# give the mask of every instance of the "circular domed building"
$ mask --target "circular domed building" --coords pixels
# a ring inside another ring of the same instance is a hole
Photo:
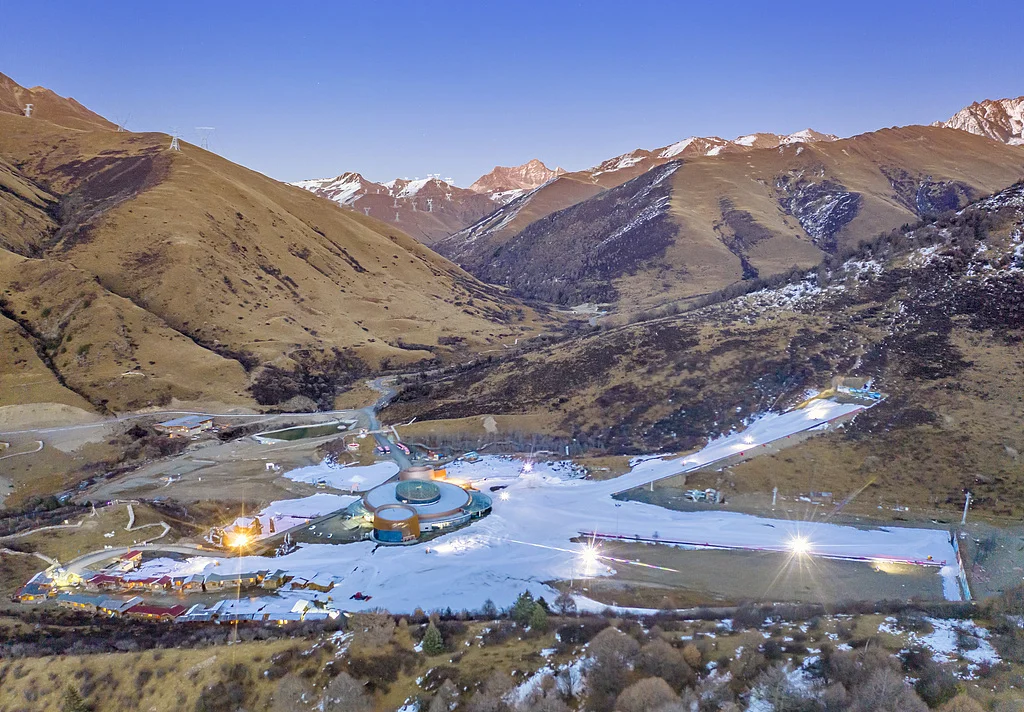
[[[487,496],[477,492],[470,492],[456,485],[446,482],[421,479],[404,479],[399,481],[385,483],[367,492],[357,506],[367,518],[372,517],[372,537],[383,543],[396,544],[416,541],[424,534],[457,527],[490,513],[491,503]]]

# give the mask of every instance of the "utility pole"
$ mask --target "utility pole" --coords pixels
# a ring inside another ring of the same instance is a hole
[[[777,500],[778,488],[776,485],[773,489],[772,509],[775,509]]]
[[[962,527],[964,524],[965,526],[968,509],[972,500],[972,494],[969,490],[966,494],[966,499],[963,512],[961,523]]]

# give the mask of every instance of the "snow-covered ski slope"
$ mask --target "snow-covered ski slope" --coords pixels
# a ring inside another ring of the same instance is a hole
[[[814,428],[823,426],[828,422],[864,409],[862,404],[844,403],[824,399],[813,402],[804,408],[792,410],[781,414],[770,413],[762,416],[741,432],[714,440],[701,450],[685,457],[669,460],[651,459],[638,463],[631,472],[606,482],[612,493],[618,493],[656,481],[699,469],[713,463]]]

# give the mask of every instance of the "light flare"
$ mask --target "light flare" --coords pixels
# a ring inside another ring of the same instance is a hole
[[[809,554],[811,549],[811,544],[804,536],[796,536],[788,541],[788,547],[793,554],[797,556],[804,556]]]

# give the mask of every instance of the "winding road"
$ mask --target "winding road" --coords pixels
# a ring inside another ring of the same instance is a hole
[[[225,558],[230,554],[216,549],[184,544],[153,545],[141,544],[128,547],[120,547],[101,550],[80,556],[64,565],[65,570],[80,576],[89,567],[105,560],[117,557],[134,550],[149,552],[175,553],[191,556],[200,556],[220,558]]]

